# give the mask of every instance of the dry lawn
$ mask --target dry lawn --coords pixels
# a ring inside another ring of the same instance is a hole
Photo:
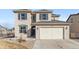
[[[20,44],[21,43],[7,41],[5,40],[0,40],[0,49],[27,49],[27,47]]]
[[[19,43],[24,46],[25,46],[29,49],[32,49],[34,45],[35,41],[36,40],[28,40],[24,42]]]

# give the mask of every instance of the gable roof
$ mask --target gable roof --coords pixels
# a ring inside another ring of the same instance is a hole
[[[70,19],[71,16],[75,16],[79,15],[79,13],[75,14],[71,14],[68,18],[66,22]]]

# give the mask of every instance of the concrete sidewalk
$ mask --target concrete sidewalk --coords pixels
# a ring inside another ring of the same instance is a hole
[[[36,40],[34,45],[33,48],[34,49],[79,49],[79,43],[73,40],[67,39],[69,40]]]

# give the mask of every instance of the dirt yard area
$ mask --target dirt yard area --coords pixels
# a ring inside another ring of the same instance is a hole
[[[33,39],[31,38],[30,38],[24,41],[20,42],[17,40],[15,39],[17,38],[0,38],[0,50],[1,48],[4,49],[32,49],[34,45],[35,41],[34,37]]]
[[[2,40],[1,38],[0,43],[0,49],[27,49],[27,47],[22,45],[17,42],[13,42],[5,40]]]
[[[35,43],[35,40],[26,40],[25,42],[21,42],[20,44],[27,47],[28,49],[32,49]]]

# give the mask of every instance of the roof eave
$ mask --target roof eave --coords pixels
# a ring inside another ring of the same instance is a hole
[[[32,25],[71,25],[71,23],[32,23]]]
[[[33,12],[31,10],[27,10],[21,9],[19,10],[13,10],[14,13],[26,12]]]
[[[69,19],[72,15],[70,15],[66,21],[67,23]]]

